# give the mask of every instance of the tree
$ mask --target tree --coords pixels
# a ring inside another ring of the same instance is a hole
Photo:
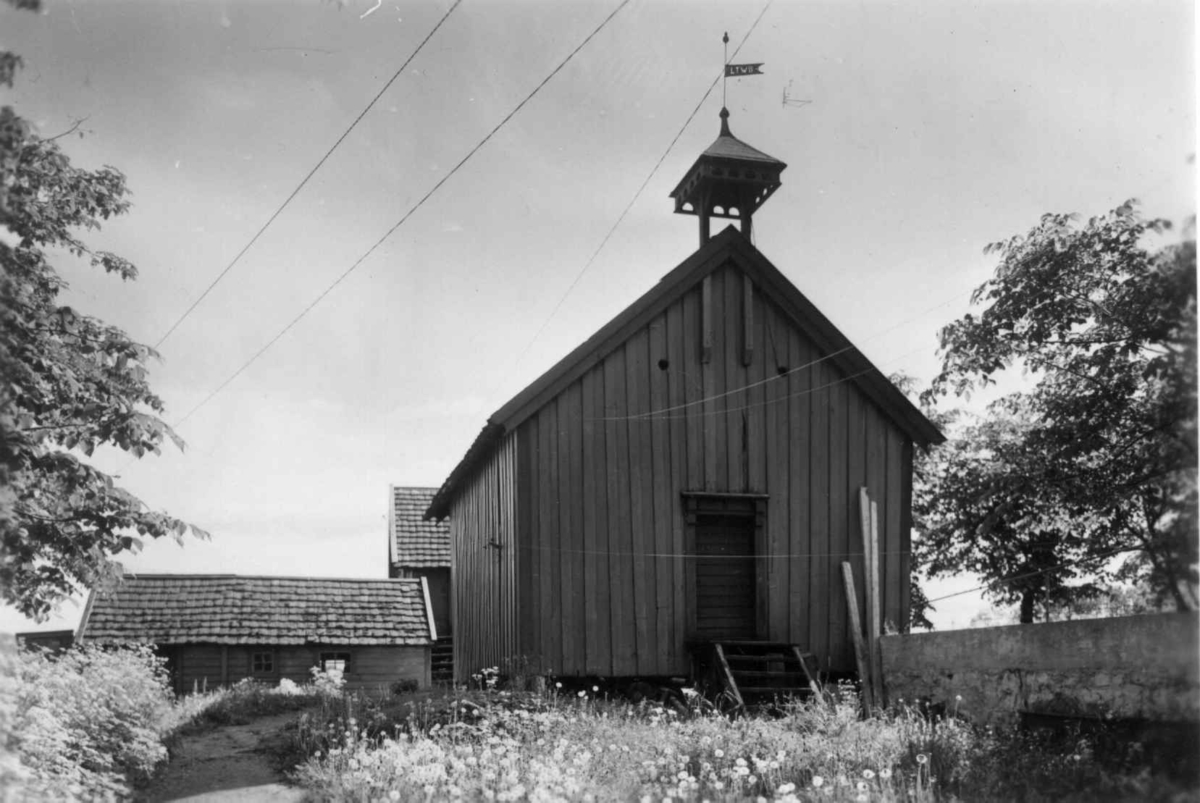
[[[927,456],[914,507],[923,533],[920,559],[932,575],[970,569],[991,582],[989,594],[1003,601],[1021,601],[1023,621],[1031,621],[1035,606],[1062,605],[1074,598],[1094,596],[1108,580],[1143,581],[1182,610],[1196,607],[1196,277],[1194,236],[1155,251],[1147,243],[1170,229],[1167,221],[1141,219],[1132,201],[1083,225],[1071,215],[1046,215],[1029,233],[987,247],[1001,259],[993,277],[976,290],[971,301],[987,308],[951,323],[940,332],[941,371],[922,398],[928,404],[951,394],[964,396],[994,383],[1009,368],[1023,369],[1033,385],[1031,390],[1009,394],[990,405],[986,419],[962,429],[948,447]]]
[[[90,250],[77,234],[129,209],[124,175],[109,166],[91,172],[74,167],[54,137],[42,138],[7,105],[0,112],[0,343],[0,473],[3,494],[0,521],[0,589],[5,600],[38,619],[79,588],[112,582],[122,570],[115,556],[141,548],[141,537],[183,537],[188,531],[205,538],[206,532],[161,512],[154,512],[87,461],[100,445],[115,446],[140,458],[148,452],[158,453],[164,437],[183,447],[183,442],[159,417],[165,408],[147,384],[147,364],[158,355],[117,328],[56,302],[66,284],[48,261],[47,250],[64,251],[126,281],[136,277],[136,267],[113,253]],[[0,57],[0,81],[11,87],[20,59],[8,53]]]

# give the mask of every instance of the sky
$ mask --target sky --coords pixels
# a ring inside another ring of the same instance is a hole
[[[213,541],[157,542],[124,562],[129,571],[385,577],[388,484],[439,486],[494,410],[644,292],[697,247],[696,219],[673,215],[669,191],[719,131],[720,87],[700,104],[723,64],[722,33],[729,31],[731,52],[750,32],[736,62],[763,62],[763,75],[728,82],[732,133],[787,164],[782,187],[755,216],[755,244],[882,370],[929,380],[937,370],[937,330],[969,309],[969,294],[996,267],[982,247],[1032,227],[1047,211],[1098,215],[1135,196],[1146,214],[1182,223],[1195,209],[1195,18],[1189,1],[961,1],[771,2],[631,0],[559,73],[368,257],[255,362],[177,428],[188,447],[135,461],[116,450],[94,460],[146,503],[208,529]],[[139,280],[127,284],[60,255],[55,263],[71,284],[62,301],[153,345],[227,266],[449,10],[452,0],[259,0],[192,2],[46,0],[40,15],[0,6],[0,49],[16,50],[26,62],[14,88],[0,95],[46,137],[80,126],[60,143],[78,167],[116,166],[128,176],[133,209],[84,238],[137,264]],[[207,398],[381,238],[618,6],[618,0],[465,0],[252,248],[162,345],[150,379],[174,423]],[[41,627],[0,609],[0,631],[74,627],[82,609],[70,603]],[[970,594],[938,605],[938,627],[964,626],[983,604]],[[931,585],[930,597],[972,587],[966,577]],[[602,250],[597,249],[653,170],[652,176]]]

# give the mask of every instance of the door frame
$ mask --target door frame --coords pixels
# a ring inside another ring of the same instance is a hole
[[[767,592],[768,561],[766,551],[767,494],[731,493],[718,493],[699,491],[683,491],[681,495],[684,508],[685,528],[685,590],[686,632],[688,641],[701,641],[697,628],[696,569],[696,533],[699,517],[709,515],[752,518],[754,523],[755,583],[755,638],[765,638],[768,629]]]

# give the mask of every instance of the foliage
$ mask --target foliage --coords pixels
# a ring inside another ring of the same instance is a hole
[[[18,658],[11,729],[7,736],[8,746],[19,760],[25,777],[18,779],[21,798],[57,800],[122,796],[128,793],[130,784],[147,778],[168,753],[162,742],[173,708],[165,668],[149,647],[100,648],[77,647],[55,657],[38,650],[23,651]]]
[[[170,729],[202,729],[215,726],[244,724],[261,717],[302,710],[319,702],[322,693],[312,685],[299,686],[289,681],[282,681],[278,687],[272,687],[248,678],[231,686],[185,696],[177,702]]]
[[[991,582],[989,594],[1002,602],[1022,601],[1022,621],[1031,621],[1035,610],[1096,594],[1105,581],[1142,579],[1182,609],[1196,607],[1196,279],[1194,238],[1156,251],[1146,242],[1168,230],[1166,221],[1142,219],[1132,201],[1081,226],[1071,215],[1047,215],[1027,234],[988,246],[1001,260],[994,277],[975,290],[972,303],[987,305],[980,315],[968,314],[940,332],[942,369],[923,398],[926,404],[950,394],[964,395],[996,383],[1010,368],[1026,371],[1033,389],[1004,395],[989,406],[986,418],[963,426],[951,443],[927,456],[918,475],[914,509],[922,535],[917,559],[932,577],[973,570]]]
[[[320,800],[484,799],[489,800],[782,800],[1059,800],[1124,799],[1135,791],[1143,799],[1164,799],[1181,791],[1173,782],[1143,775],[1136,767],[1113,771],[1100,762],[1087,738],[1071,737],[1057,741],[972,726],[955,718],[936,720],[903,706],[874,719],[861,720],[855,696],[841,696],[833,705],[809,701],[784,704],[781,716],[729,718],[694,711],[681,717],[661,706],[609,702],[585,691],[583,696],[476,692],[423,702],[398,721],[365,697],[346,697],[345,707],[327,706],[302,723],[300,737],[308,757],[294,777]]]
[[[128,338],[123,331],[57,302],[66,284],[48,260],[52,251],[60,258],[79,259],[128,281],[136,277],[135,266],[114,253],[91,250],[78,235],[129,209],[124,175],[110,166],[91,171],[74,167],[54,138],[42,138],[8,106],[0,110],[0,230],[9,242],[0,242],[0,369],[6,381],[0,391],[0,484],[4,489],[0,519],[0,587],[4,599],[39,620],[79,585],[96,586],[119,577],[120,569],[113,556],[141,547],[140,537],[182,537],[189,531],[206,538],[206,533],[173,517],[153,511],[84,459],[104,444],[139,456],[158,451],[164,438],[183,443],[159,417],[164,405],[147,384],[147,365],[158,354]],[[19,60],[11,56],[0,61],[0,78],[10,82]]]

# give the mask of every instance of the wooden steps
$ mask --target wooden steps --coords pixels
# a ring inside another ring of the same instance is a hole
[[[431,648],[431,683],[436,684],[452,684],[454,679],[453,641],[452,637],[444,637],[436,640]]]
[[[767,702],[780,697],[801,697],[819,693],[813,670],[816,665],[814,656],[801,650],[798,645],[776,642],[742,640],[713,642],[706,645],[711,651],[713,669],[738,708],[751,704]]]

